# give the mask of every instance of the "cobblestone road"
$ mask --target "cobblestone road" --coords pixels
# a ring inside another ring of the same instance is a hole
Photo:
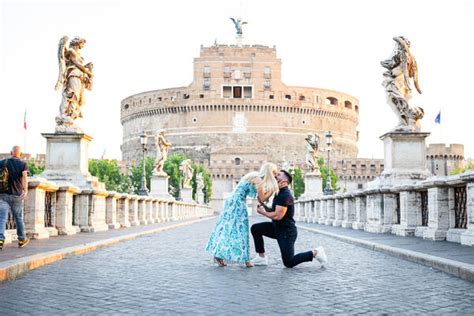
[[[242,266],[232,266],[221,268],[211,264],[210,257],[203,249],[215,221],[211,220],[122,243],[92,253],[69,258],[33,271],[15,281],[0,284],[0,314],[112,314],[128,313],[137,314],[272,314],[279,313],[312,314],[405,313],[474,314],[474,284],[426,267],[348,244],[323,236],[300,230],[296,248],[300,252],[320,243],[325,247],[331,262],[327,269],[321,269],[316,262],[303,264],[293,269],[283,268],[276,242],[267,240],[267,250],[270,255],[270,266],[249,269]]]

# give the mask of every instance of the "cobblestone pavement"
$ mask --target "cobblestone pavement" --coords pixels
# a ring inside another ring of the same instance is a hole
[[[14,281],[0,284],[0,315],[21,314],[126,314],[268,314],[283,313],[306,314],[420,313],[439,314],[474,314],[474,284],[429,268],[313,233],[300,230],[295,250],[304,251],[314,245],[324,245],[330,260],[330,266],[324,270],[315,262],[303,264],[293,269],[283,268],[276,242],[266,239],[267,249],[271,259],[268,267],[247,268],[237,265],[221,268],[211,264],[211,258],[203,249],[214,224],[215,219],[121,243],[87,254],[69,258],[33,271]]]

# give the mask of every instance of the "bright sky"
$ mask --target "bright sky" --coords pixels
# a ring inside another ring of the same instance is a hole
[[[360,100],[359,157],[383,158],[383,144],[378,137],[393,128],[397,122],[395,115],[386,103],[384,90],[381,86],[383,69],[379,62],[389,57],[394,47],[393,36],[403,35],[411,41],[413,54],[418,62],[420,84],[423,94],[414,96],[410,104],[423,107],[425,111],[421,129],[432,133],[427,142],[461,143],[465,145],[465,157],[474,157],[473,117],[474,111],[473,83],[474,65],[474,11],[473,0],[325,0],[246,0],[186,0],[158,1],[132,0],[42,1],[0,0],[0,152],[8,152],[13,144],[24,145],[23,114],[27,107],[27,152],[45,153],[46,143],[40,133],[53,132],[61,98],[60,92],[53,90],[58,76],[57,45],[63,35],[84,37],[87,42],[82,52],[85,62],[94,62],[94,89],[86,92],[86,103],[83,108],[84,118],[78,123],[93,139],[90,156],[121,159],[122,128],[120,122],[120,101],[130,95],[144,91],[189,85],[192,80],[193,58],[199,56],[200,45],[210,46],[216,41],[222,44],[234,44],[235,30],[229,18],[241,15],[249,24],[244,27],[245,44],[276,45],[278,57],[282,59],[282,79],[288,85],[327,88],[349,93]],[[441,109],[441,125],[434,124],[434,119]]]

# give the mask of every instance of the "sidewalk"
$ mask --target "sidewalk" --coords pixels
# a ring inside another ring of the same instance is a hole
[[[383,234],[369,233],[364,231],[323,225],[298,222],[297,224],[298,228],[328,236],[359,246],[384,253],[423,265],[428,266],[470,281],[474,281],[474,247],[466,246],[455,243],[444,241],[431,241],[416,237],[404,237],[391,234]]]
[[[24,273],[42,266],[65,258],[71,256],[83,254],[98,249],[120,242],[151,234],[187,225],[214,218],[214,216],[204,218],[182,221],[178,221],[145,225],[93,233],[79,233],[75,235],[52,237],[48,239],[37,240],[33,240],[24,248],[18,248],[17,242],[6,244],[0,252],[0,282],[8,280],[13,280]]]

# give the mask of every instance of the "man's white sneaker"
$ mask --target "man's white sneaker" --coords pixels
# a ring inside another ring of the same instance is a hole
[[[323,247],[319,247],[315,249],[317,252],[315,259],[324,267],[328,263],[328,259]]]
[[[258,255],[250,261],[250,262],[256,266],[267,266],[268,264],[268,260],[267,256],[262,257],[259,255]]]

